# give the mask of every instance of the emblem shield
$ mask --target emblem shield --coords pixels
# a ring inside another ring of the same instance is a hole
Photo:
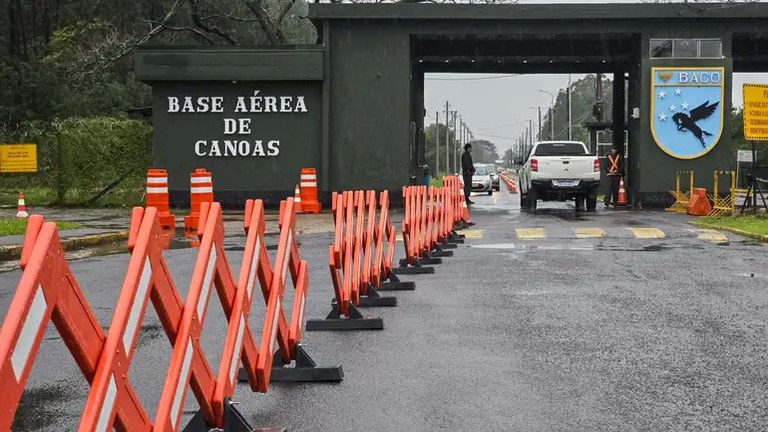
[[[723,125],[724,67],[695,68],[691,67],[653,67],[652,71],[651,100],[651,131],[655,142],[662,150],[671,156],[681,159],[692,159],[700,157],[712,150],[721,137]]]

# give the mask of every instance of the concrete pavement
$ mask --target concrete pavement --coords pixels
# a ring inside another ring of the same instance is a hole
[[[685,216],[660,212],[606,212],[578,215],[568,205],[543,203],[535,215],[520,211],[517,199],[504,190],[491,197],[477,195],[471,214],[477,225],[467,232],[467,241],[431,275],[413,276],[417,291],[397,293],[399,307],[364,311],[385,317],[383,332],[305,333],[304,344],[319,364],[343,364],[346,379],[340,384],[273,385],[268,394],[252,394],[246,385],[239,385],[234,399],[254,426],[283,426],[295,431],[482,430],[761,430],[768,421],[768,361],[765,337],[768,312],[764,246],[735,235],[696,231]],[[88,387],[52,326],[48,331],[25,393],[14,430],[73,430],[84,402]],[[153,416],[171,349],[153,311],[145,319],[130,376],[147,411]],[[108,326],[128,257],[122,253],[73,261],[71,266],[103,326]],[[330,231],[300,235],[301,255],[308,260],[310,276],[307,318],[322,318],[328,311],[332,294],[327,265],[327,248],[333,239]],[[202,338],[208,361],[216,368],[225,322],[217,301],[211,303]],[[164,253],[181,295],[186,295],[196,249],[173,249]],[[20,272],[0,273],[0,316],[4,316]],[[240,268],[242,237],[228,238],[228,256],[234,269]],[[257,336],[260,332],[264,307],[257,297],[251,322]],[[184,415],[189,418],[197,406],[189,392]],[[290,310],[290,293],[284,302]]]

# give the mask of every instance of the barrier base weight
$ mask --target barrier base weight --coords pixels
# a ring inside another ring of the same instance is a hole
[[[442,264],[442,260],[443,259],[439,258],[427,257],[429,258],[420,258],[416,260],[417,263],[423,266],[424,265],[429,265]],[[400,266],[402,267],[406,265],[408,263],[406,259],[401,259],[400,262]]]
[[[445,241],[440,243],[440,247],[444,249],[455,249],[457,248],[457,244],[456,243],[452,243],[451,240],[447,240]]]
[[[300,344],[296,344],[295,349],[296,354],[295,367],[288,367],[289,365],[284,362],[280,354],[279,350],[275,352],[273,359],[273,365],[269,382],[342,382],[344,374],[341,365],[329,367],[318,367],[312,358]],[[238,381],[248,381],[246,370],[241,367],[238,373]]]
[[[392,291],[411,290],[415,290],[415,282],[410,281],[406,282],[400,280],[396,274],[391,273],[387,282],[383,283],[382,282],[378,288],[377,287],[378,291]]]
[[[235,406],[235,403],[230,400],[230,398],[225,398],[224,405],[224,421],[223,430],[229,432],[283,432],[288,430],[286,428],[268,427],[253,428]],[[199,410],[193,417],[183,430],[185,432],[198,432],[219,431],[223,429],[212,427],[207,424],[202,413]]]
[[[391,269],[393,274],[409,275],[420,274],[433,274],[435,271],[434,267],[427,267],[419,265],[413,266],[406,266],[402,265],[399,267]]]
[[[453,255],[453,251],[439,250],[435,250],[430,252],[431,257],[452,257]]]
[[[332,310],[325,319],[319,320],[307,320],[305,329],[308,331],[323,331],[346,330],[381,330],[384,328],[383,319],[379,317],[373,318],[366,318],[354,305],[350,305],[349,318],[342,317],[339,313],[337,304],[332,304]]]
[[[385,297],[381,296],[378,292],[373,286],[369,284],[367,290],[367,296],[361,297],[359,301],[358,307],[392,307],[397,306],[397,297]]]

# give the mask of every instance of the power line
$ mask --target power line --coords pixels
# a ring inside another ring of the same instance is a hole
[[[521,74],[506,74],[508,75],[492,76],[488,77],[466,78],[425,78],[426,81],[477,81],[486,80],[503,79],[516,77]]]

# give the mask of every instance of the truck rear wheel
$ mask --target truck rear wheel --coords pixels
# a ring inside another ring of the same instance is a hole
[[[595,211],[597,206],[597,198],[596,194],[592,193],[591,193],[587,196],[586,201],[586,207],[587,211]]]
[[[527,205],[528,210],[533,211],[535,211],[537,207],[537,194],[535,189],[531,188],[528,192],[527,201],[528,207]]]

